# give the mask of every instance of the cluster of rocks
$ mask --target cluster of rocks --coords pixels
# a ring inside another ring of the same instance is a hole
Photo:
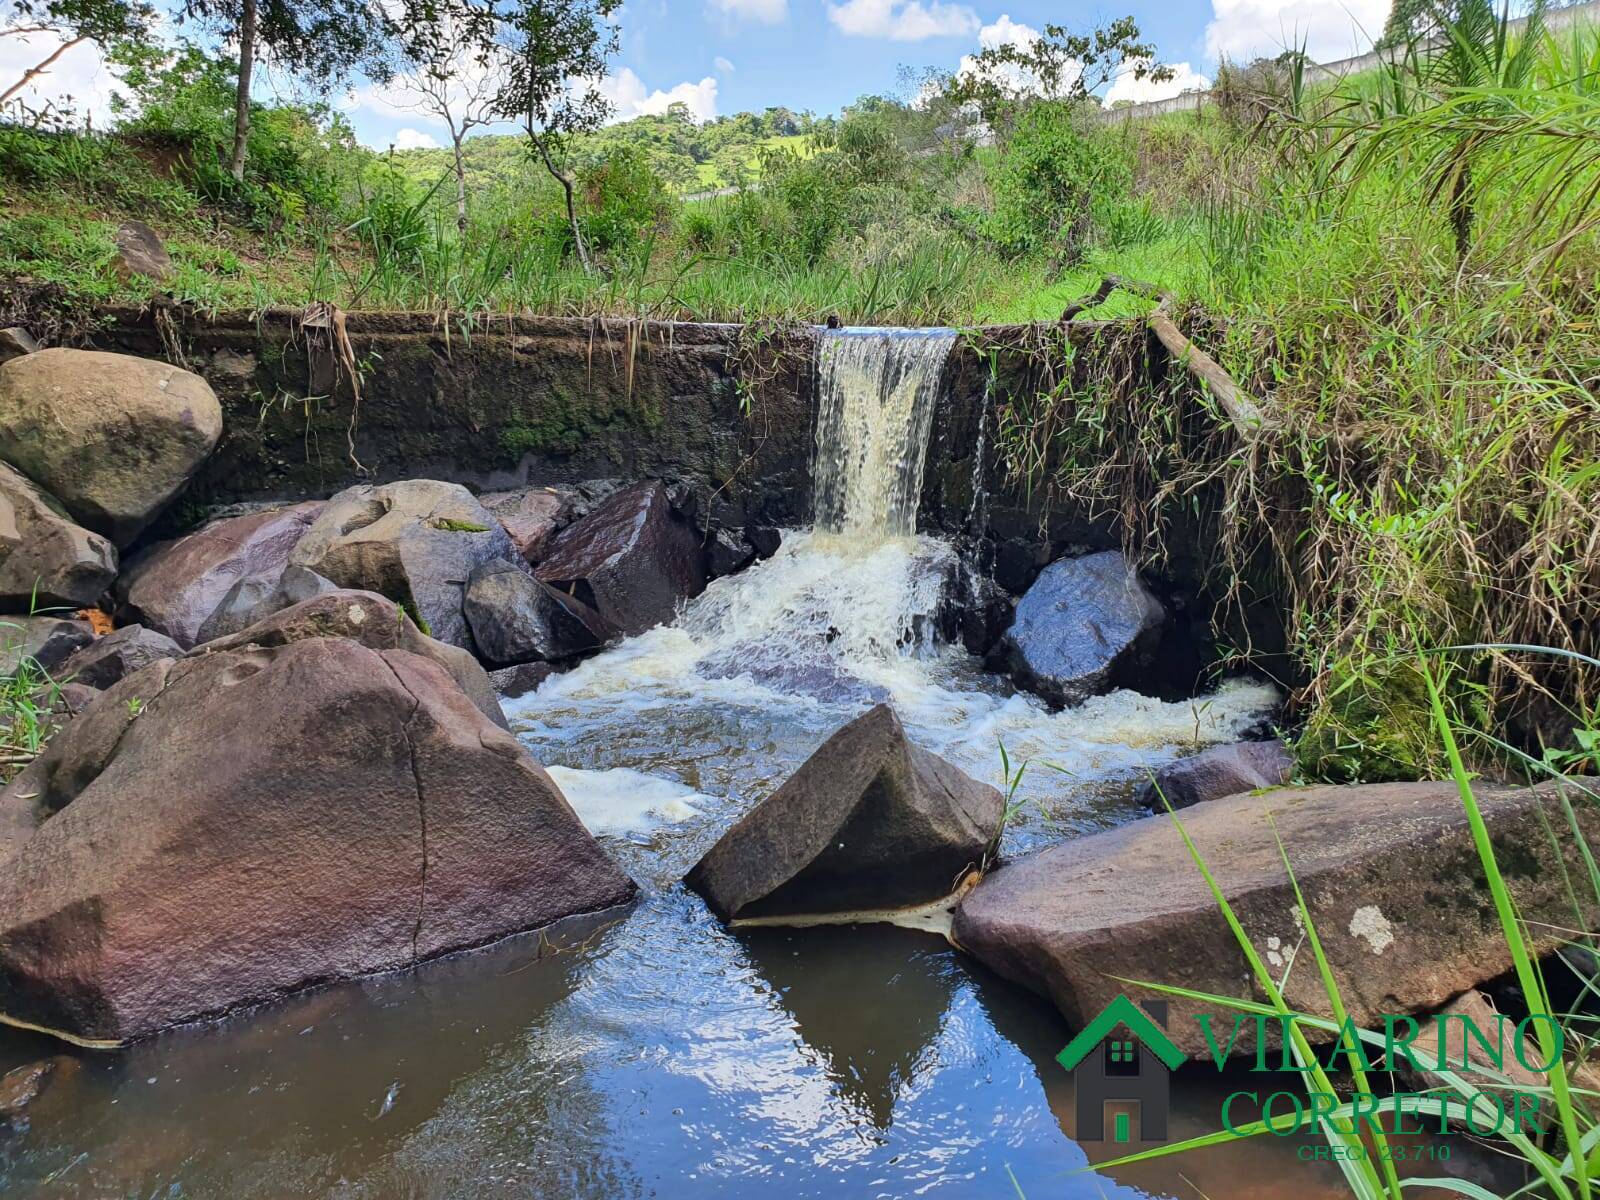
[[[47,350],[17,353],[0,365],[0,607],[11,629],[0,668],[13,675],[24,663],[57,679],[58,732],[0,795],[0,995],[5,1017],[89,1043],[113,1043],[326,981],[382,971],[629,900],[635,888],[583,827],[551,779],[510,733],[487,668],[544,672],[668,619],[714,575],[746,566],[762,547],[704,526],[691,493],[656,482],[531,489],[477,497],[457,484],[421,479],[353,487],[328,500],[233,510],[174,540],[140,541],[217,443],[223,418],[214,394],[200,377],[170,365],[94,351]]]

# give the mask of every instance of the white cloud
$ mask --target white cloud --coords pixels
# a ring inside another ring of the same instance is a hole
[[[932,0],[926,4],[919,0],[846,0],[841,4],[827,3],[828,15],[833,24],[847,35],[884,38],[902,41],[915,41],[938,37],[967,36],[979,30],[981,23],[973,9],[965,5]]]
[[[718,83],[714,77],[707,76],[697,83],[685,81],[667,90],[647,91],[645,84],[631,68],[624,67],[619,73],[600,80],[595,88],[614,106],[613,121],[625,121],[641,115],[664,113],[672,103],[683,102],[695,120],[701,122],[713,119],[717,114]]]
[[[1137,79],[1132,70],[1124,70],[1112,83],[1105,95],[1105,102],[1109,105],[1123,100],[1139,103],[1169,98],[1188,91],[1209,90],[1212,81],[1192,70],[1189,63],[1168,64],[1174,76],[1165,82],[1156,82],[1148,78]]]
[[[1244,63],[1260,56],[1271,56],[1303,44],[1312,61],[1327,62],[1369,50],[1372,39],[1381,30],[1390,8],[1390,0],[1345,0],[1335,5],[1322,0],[1212,0],[1213,18],[1205,31],[1208,55]]]
[[[81,116],[88,113],[98,127],[108,123],[111,116],[110,101],[116,80],[97,46],[92,43],[83,43],[67,51],[13,99],[23,101],[31,109],[42,109],[47,102],[66,106]],[[8,88],[23,76],[26,71],[40,64],[63,44],[63,39],[52,33],[38,33],[0,38],[0,91]]]
[[[709,0],[710,7],[728,17],[770,24],[782,22],[787,18],[788,12],[787,0]]]
[[[734,72],[735,68],[734,64],[726,58],[718,55],[714,60],[714,66],[717,71],[725,74]]]
[[[398,130],[392,139],[392,143],[397,150],[426,149],[433,149],[438,148],[440,144],[437,139],[430,134],[413,128],[403,128]]]
[[[1026,49],[1041,37],[1039,31],[1030,25],[1015,21],[1007,14],[1003,14],[996,21],[982,26],[979,32],[979,44],[983,50],[992,50],[1008,44]],[[1008,65],[989,70],[990,78],[1014,92],[1025,92],[1037,89],[1037,82],[1032,73],[1015,66]],[[957,75],[979,74],[980,68],[973,55],[962,56],[957,68]]]

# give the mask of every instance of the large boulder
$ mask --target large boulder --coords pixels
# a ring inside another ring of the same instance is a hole
[[[643,481],[613,493],[584,517],[561,531],[549,542],[537,570],[538,578],[581,601],[626,634],[633,635],[672,620],[679,602],[699,594],[706,582],[703,547],[694,529],[673,510],[666,488],[658,481]]]
[[[952,893],[971,870],[978,869],[1001,829],[1004,805],[1001,795],[937,756],[912,745],[893,709],[880,704],[834,733],[779,789],[758,804],[722,837],[685,878],[723,919],[821,914],[902,908],[938,900]]]
[[[241,578],[282,571],[291,552],[323,510],[321,502],[307,502],[280,509],[271,509],[214,521],[183,537],[151,546],[131,559],[117,586],[123,618],[172,638],[186,649],[200,642],[205,624]]]
[[[461,485],[428,480],[413,480],[377,486],[360,484],[335,495],[291,555],[291,563],[306,567],[343,587],[374,591],[406,606],[427,634],[471,651],[474,647],[462,607],[467,581],[476,567],[495,559],[514,559],[517,554],[504,527]]]
[[[44,786],[56,810],[0,872],[0,1001],[5,1017],[86,1040],[121,1041],[321,983],[392,969],[628,900],[635,889],[581,825],[553,782],[512,736],[487,722],[436,663],[403,651],[376,651],[344,639],[311,639],[269,649],[252,647],[159,663],[117,685],[75,722],[71,737],[50,746]],[[130,718],[123,690],[148,686],[157,675],[153,696]]]
[[[1166,612],[1140,580],[1136,571],[1118,551],[1108,551],[1055,562],[1042,572],[1017,605],[1014,620],[996,650],[1001,666],[1011,672],[1017,683],[1057,706],[1076,704],[1116,684],[1131,682],[1140,668],[1147,666],[1158,642]]]
[[[239,632],[282,610],[337,589],[337,585],[306,568],[291,564],[277,571],[268,570],[245,576],[236,581],[201,627],[198,640],[203,643]]]
[[[1144,806],[1162,811],[1168,806],[1177,809],[1239,793],[1282,786],[1290,781],[1295,760],[1282,741],[1243,742],[1210,748],[1160,768],[1136,790],[1135,799]]]
[[[1304,948],[1296,903],[1279,848],[1286,850],[1349,1013],[1360,1027],[1381,1026],[1384,1015],[1428,1012],[1511,967],[1458,792],[1451,783],[1410,783],[1293,789],[1214,800],[1185,812],[1183,823],[1266,965],[1280,978],[1297,950],[1308,956],[1288,973],[1284,994],[1290,1009],[1328,1017],[1330,1008],[1318,971]],[[990,873],[963,899],[955,915],[955,942],[1000,974],[1051,998],[1074,1029],[1088,1025],[1118,994],[1170,1001],[1169,1035],[1186,1054],[1207,1052],[1197,1014],[1214,1011],[1227,1032],[1232,1019],[1219,1009],[1135,986],[1132,980],[1264,1002],[1232,933],[1169,815],[1164,813],[1056,846]],[[1501,866],[1533,940],[1541,949],[1554,950],[1560,929],[1591,928],[1597,913],[1592,894],[1577,913],[1563,879],[1582,877],[1584,868],[1551,784],[1532,788],[1479,786],[1476,790]],[[1588,797],[1574,797],[1584,836],[1600,845],[1600,813]],[[1565,877],[1546,828],[1562,830]],[[1248,1053],[1255,1044],[1246,1031],[1233,1050]]]
[[[51,348],[0,364],[0,456],[58,499],[75,520],[124,548],[155,518],[215,447],[223,426],[220,405],[208,384],[199,375],[158,361],[104,352]]]
[[[403,650],[430,659],[443,668],[484,716],[503,730],[509,727],[486,671],[471,653],[423,634],[399,605],[375,593],[339,588],[274,613],[242,631],[206,643],[194,650],[195,654],[241,649],[249,646],[274,647],[312,638],[347,638],[375,650]]]
[[[538,562],[542,557],[546,546],[555,533],[572,519],[579,499],[574,488],[533,487],[517,491],[482,494],[479,498],[480,502],[504,527],[522,558],[530,564]]]
[[[95,605],[110,586],[117,573],[117,552],[108,540],[73,523],[59,503],[10,466],[0,462],[0,607],[10,610],[57,607],[83,608]]]
[[[94,641],[73,653],[62,665],[60,676],[74,684],[103,690],[156,661],[182,656],[183,649],[171,638],[138,625],[124,627]]]
[[[601,647],[617,631],[595,612],[571,596],[558,591],[534,577],[518,565],[505,560],[494,560],[475,569],[469,580],[463,607],[480,658],[494,666],[509,666],[528,662],[557,660]]]
[[[14,677],[25,660],[30,660],[41,670],[55,674],[71,656],[94,640],[94,628],[86,621],[49,616],[13,617],[0,617],[0,677]]]

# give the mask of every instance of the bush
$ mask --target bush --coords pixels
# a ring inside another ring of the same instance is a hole
[[[986,231],[1004,252],[1016,256],[1034,253],[1051,255],[1061,267],[1079,262],[1096,235],[1112,227],[1132,185],[1132,165],[1127,150],[1105,133],[1080,130],[1080,115],[1073,106],[1052,102],[1037,102],[1025,108],[993,173],[994,210]]]
[[[600,254],[624,254],[640,244],[647,232],[659,230],[669,225],[678,204],[661,177],[652,169],[649,156],[636,146],[621,145],[613,148],[607,158],[583,170],[579,180],[583,192],[584,210],[581,220],[584,236],[591,249]]]

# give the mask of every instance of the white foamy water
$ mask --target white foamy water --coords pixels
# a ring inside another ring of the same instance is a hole
[[[677,620],[608,650],[507,709],[538,758],[565,768],[577,808],[596,832],[637,832],[653,821],[645,775],[699,796],[709,820],[721,826],[778,785],[827,735],[877,702],[891,703],[915,742],[1004,789],[1000,747],[1014,764],[1033,759],[1019,794],[1037,800],[1053,828],[1089,829],[1127,817],[1129,786],[1151,768],[1191,748],[1237,739],[1276,705],[1272,687],[1237,679],[1194,701],[1167,703],[1124,689],[1057,714],[937,637],[940,616],[961,584],[960,563],[948,542],[914,535],[927,440],[944,365],[956,338],[951,331],[842,330],[825,335],[821,349],[814,503],[818,529],[787,533],[775,557],[715,583],[682,610]]]
[[[553,765],[547,769],[586,828],[595,835],[619,835],[642,832],[665,825],[678,824],[700,814],[694,802],[700,800],[698,793],[670,779],[649,775],[627,768],[593,771]]]

